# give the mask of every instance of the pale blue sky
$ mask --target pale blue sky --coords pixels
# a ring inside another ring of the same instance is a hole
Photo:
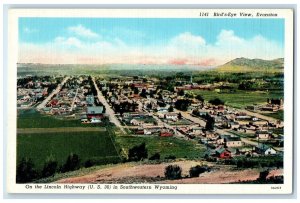
[[[99,54],[92,55],[88,53],[86,57],[91,57],[91,61],[98,62],[101,57],[103,62],[113,62],[114,57],[108,57],[97,49],[106,50],[106,53],[116,53],[119,57],[123,57],[129,53],[129,58],[135,57],[133,61],[138,57],[152,61],[163,61],[161,54],[156,55],[154,52],[167,48],[163,53],[167,51],[171,52],[174,59],[185,59],[191,62],[191,58],[199,57],[204,60],[212,59],[216,60],[223,54],[219,53],[214,54],[219,48],[231,50],[223,50],[231,53],[224,58],[237,57],[241,51],[245,52],[243,57],[247,57],[270,58],[283,57],[284,35],[284,19],[206,19],[202,18],[196,19],[181,19],[137,18],[19,18],[19,28],[20,60],[38,60],[42,57],[28,56],[31,54],[39,53],[39,49],[44,49],[43,61],[47,59],[46,54],[63,51],[69,57],[78,58],[80,54],[84,55],[88,50],[92,52],[92,49]],[[265,47],[272,49],[271,53],[265,53],[269,50],[261,50]],[[258,46],[248,50],[245,47],[249,45]],[[172,59],[171,55],[166,55],[166,62]],[[52,57],[51,61],[55,62],[55,56],[49,56]],[[236,54],[233,49],[241,49]],[[151,50],[153,50],[153,56],[151,56]],[[262,46],[264,42],[266,45]],[[96,48],[93,46],[97,44]]]

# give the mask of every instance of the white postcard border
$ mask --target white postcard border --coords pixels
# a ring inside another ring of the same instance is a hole
[[[8,115],[7,116],[8,123],[7,138],[7,191],[10,193],[76,193],[117,194],[289,194],[292,192],[293,174],[293,78],[293,20],[293,9],[10,9],[8,19],[8,73],[7,78],[9,90],[7,96],[7,101],[16,101],[16,81],[17,71],[16,66],[18,54],[18,17],[121,17],[125,17],[132,18],[136,17],[153,18],[206,18],[198,16],[199,12],[230,12],[235,13],[244,12],[253,13],[254,17],[259,12],[264,13],[273,12],[279,15],[267,18],[285,18],[285,43],[284,96],[285,100],[284,109],[284,134],[285,138],[284,165],[284,184],[276,185],[269,184],[265,185],[233,184],[177,184],[177,190],[158,190],[154,189],[156,184],[138,184],[152,186],[152,189],[138,190],[114,190],[92,189],[88,190],[66,189],[56,190],[38,189],[34,188],[37,185],[43,186],[48,184],[16,184],[16,119],[17,115],[15,102],[7,102]],[[69,185],[86,186],[87,189],[90,184],[67,184]],[[238,16],[228,18],[250,18]],[[27,185],[33,186],[32,189],[26,189]],[[280,185],[282,189],[272,189]],[[116,186],[120,187],[120,184],[110,184]],[[215,18],[225,18],[223,17],[212,17]],[[65,184],[60,184],[63,188]]]

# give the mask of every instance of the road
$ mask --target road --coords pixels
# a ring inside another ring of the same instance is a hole
[[[64,78],[62,82],[58,85],[56,89],[53,91],[52,92],[43,102],[36,107],[37,109],[38,110],[39,110],[45,107],[46,105],[51,99],[54,95],[58,94],[61,89],[65,83],[66,83],[69,78],[68,76]]]
[[[245,113],[248,115],[257,117],[258,118],[269,121],[270,122],[271,122],[275,123],[279,120],[271,117],[270,117],[257,113],[253,112],[243,109],[238,109],[238,111]],[[282,126],[283,125],[283,121],[281,121]]]
[[[78,92],[79,88],[78,89],[77,87],[76,92],[71,105],[70,112],[72,112],[74,105]]]
[[[199,126],[205,127],[206,123],[207,122],[197,117],[195,117],[191,116],[188,112],[181,111],[176,109],[174,112],[178,113],[182,113],[181,114],[184,118],[189,120],[195,123],[201,125]],[[221,135],[224,134],[230,135],[234,137],[236,137],[236,136],[229,132],[225,130],[220,129],[216,129],[216,133],[221,134]]]
[[[97,97],[99,101],[103,104],[106,110],[106,114],[108,115],[110,122],[114,123],[125,135],[126,133],[126,132],[120,122],[115,115],[115,113],[111,107],[109,105],[104,97],[102,93],[99,89],[95,81],[95,79],[96,78],[92,77],[92,80],[94,84],[95,88],[97,92]]]

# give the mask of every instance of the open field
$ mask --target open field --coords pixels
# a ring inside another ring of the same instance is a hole
[[[137,137],[133,136],[121,136],[116,138],[116,142],[126,151],[134,146],[141,145],[144,141],[148,150],[148,157],[152,156],[156,152],[160,153],[161,160],[171,155],[177,158],[189,158],[193,159],[202,158],[204,155],[205,150],[204,146],[197,143],[198,142],[184,140],[173,137],[169,137],[147,136],[143,137],[141,136]]]
[[[105,123],[93,124],[82,124],[79,119],[65,119],[67,118],[61,119],[56,118],[53,116],[43,115],[41,114],[37,111],[33,109],[29,109],[27,110],[20,110],[18,111],[17,124],[17,128],[46,128],[67,127],[92,127],[103,126],[104,124]]]
[[[106,130],[105,128],[101,127],[63,127],[59,128],[21,128],[17,129],[17,133],[20,134],[33,134],[38,133],[42,134],[55,133],[62,133],[79,132],[100,132],[105,132]]]
[[[93,131],[87,131],[85,132],[77,132],[45,133],[23,134],[18,134],[17,141],[17,161],[19,161],[24,157],[31,158],[33,161],[37,169],[41,169],[43,166],[46,159],[51,156],[57,161],[59,165],[64,164],[68,156],[72,153],[77,154],[81,160],[81,164],[84,165],[85,161],[92,160],[99,164],[104,164],[116,162],[120,162],[120,158],[113,142],[108,132],[106,131],[97,132]]]
[[[284,120],[284,111],[282,110],[280,110],[274,113],[263,113],[263,115],[275,118],[276,119],[278,119],[282,121]]]
[[[267,98],[283,98],[283,91],[274,91],[270,92],[262,91],[246,91],[238,90],[234,92],[221,92],[202,90],[190,90],[196,95],[200,95],[204,97],[205,101],[208,101],[212,99],[218,98],[224,101],[226,105],[238,108],[244,108],[249,105],[258,104],[262,104],[267,102]]]

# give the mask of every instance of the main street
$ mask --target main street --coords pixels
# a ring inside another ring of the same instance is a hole
[[[36,107],[37,109],[38,110],[39,110],[45,107],[48,102],[50,101],[53,96],[59,93],[59,92],[63,86],[67,81],[70,77],[69,78],[68,76],[64,78],[62,82],[58,85],[56,89],[53,91],[52,92],[45,100]]]
[[[95,83],[95,79],[96,78],[92,77],[92,80],[94,84],[95,88],[97,92],[97,97],[99,101],[103,104],[106,110],[106,114],[108,115],[110,122],[114,123],[123,133],[126,133],[123,127],[120,122],[115,115],[115,113],[108,103],[107,102],[101,91],[99,89],[96,82]]]

